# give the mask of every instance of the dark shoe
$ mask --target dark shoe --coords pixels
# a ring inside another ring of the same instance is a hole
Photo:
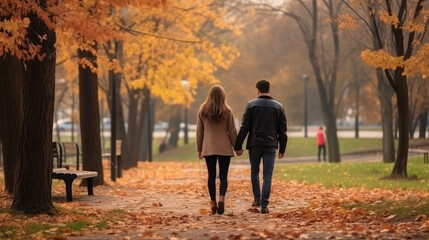
[[[219,201],[218,203],[218,207],[217,212],[220,216],[221,215],[224,213],[224,203],[223,201]]]
[[[259,200],[254,200],[253,205],[252,203],[252,207],[260,207],[261,205],[261,201]]]
[[[215,214],[217,211],[218,207],[216,201],[211,201],[211,208],[212,214]]]
[[[266,207],[261,207],[261,214],[268,214],[269,213],[269,209]]]

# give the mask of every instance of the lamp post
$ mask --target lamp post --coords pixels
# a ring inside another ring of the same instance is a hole
[[[304,82],[304,137],[306,138],[308,137],[307,130],[308,121],[307,108],[307,87],[309,78],[308,75],[304,74],[303,73],[302,78]]]
[[[187,112],[188,108],[189,107],[185,106],[184,113],[184,144],[187,145],[188,145],[189,141],[188,132],[188,116]],[[184,89],[188,91],[189,89],[189,84],[188,80],[184,79],[185,80],[181,80],[181,84]]]

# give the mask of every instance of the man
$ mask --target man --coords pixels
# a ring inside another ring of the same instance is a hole
[[[256,85],[258,93],[258,97],[247,104],[243,117],[241,127],[236,141],[235,150],[239,157],[243,152],[242,145],[244,140],[249,132],[246,148],[249,150],[249,156],[251,167],[251,178],[254,200],[252,207],[261,207],[261,214],[269,214],[268,206],[271,188],[271,183],[276,151],[279,147],[278,158],[283,158],[287,143],[287,124],[285,112],[283,106],[272,98],[269,93],[270,89],[270,83],[265,80],[259,80]],[[261,193],[259,179],[259,168],[262,157],[263,161],[263,175],[262,196]]]

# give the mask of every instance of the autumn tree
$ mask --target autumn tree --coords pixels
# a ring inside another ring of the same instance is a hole
[[[422,41],[425,34],[428,22],[428,14],[423,0],[409,1],[404,0],[396,2],[386,1],[374,1],[359,2],[366,7],[371,19],[371,24],[366,24],[374,34],[378,49],[374,50],[366,50],[362,52],[362,59],[371,66],[383,69],[385,77],[394,91],[396,96],[398,114],[399,136],[397,153],[397,157],[394,168],[391,174],[391,178],[407,178],[407,167],[410,123],[409,92],[407,81],[408,76],[419,73],[425,75],[427,71],[425,69],[426,65],[421,59],[427,56],[428,45],[426,44],[419,46]],[[381,33],[386,32],[386,37]]]
[[[13,208],[27,212],[51,212],[53,208],[51,197],[52,153],[52,128],[53,122],[55,69],[56,53],[55,45],[56,41],[55,31],[73,32],[78,29],[73,23],[88,18],[78,19],[74,18],[79,11],[73,8],[75,2],[67,1],[6,1],[0,2],[0,55],[3,56],[1,70],[2,76],[8,76],[2,84],[12,90],[17,90],[17,92],[5,95],[5,103],[15,104],[7,106],[17,110],[11,118],[1,117],[2,130],[10,127],[11,131],[22,129],[13,133],[20,139],[1,136],[8,162],[4,171],[7,175],[8,183],[13,179]],[[131,1],[127,3],[112,0],[110,4],[116,3],[122,6],[126,4],[143,5],[159,5],[165,1]],[[78,33],[98,34],[83,26]],[[3,104],[1,108],[1,116],[7,116]],[[85,7],[84,1],[79,1],[78,6]],[[17,152],[14,146],[17,142],[19,147]],[[13,68],[4,68],[9,65]],[[11,82],[15,79],[16,83]],[[12,160],[16,161],[15,165]]]
[[[122,150],[129,156],[126,167],[136,166],[139,157],[141,142],[145,142],[151,148],[152,124],[147,124],[151,104],[154,98],[160,99],[167,104],[190,105],[199,82],[212,83],[218,82],[213,73],[219,68],[227,68],[237,54],[236,50],[217,35],[223,32],[233,32],[238,34],[237,28],[233,21],[227,22],[226,17],[226,11],[222,1],[170,1],[169,6],[165,8],[148,11],[138,8],[126,8],[126,14],[122,11],[116,11],[117,15],[112,17],[119,19],[117,26],[126,36],[126,40],[119,46],[113,42],[108,43],[104,46],[105,54],[116,64],[116,72],[109,73],[109,79],[114,76],[119,89],[127,94],[126,100],[128,109],[128,132],[125,133],[124,122],[124,110],[117,110],[119,125],[118,135],[126,142],[127,148]],[[181,83],[185,78],[189,84],[188,90]],[[109,88],[105,81],[103,89],[107,92]],[[147,128],[145,136],[141,133]],[[120,109],[124,106],[120,105]]]
[[[6,116],[1,119],[2,131],[10,126],[10,131],[21,129],[23,130],[10,133],[19,135],[15,138],[1,136],[7,158],[5,162],[5,174],[14,174],[13,197],[12,207],[17,210],[21,210],[25,212],[51,212],[53,208],[51,199],[52,145],[52,131],[54,96],[55,62],[56,57],[54,45],[56,41],[53,24],[46,10],[50,6],[46,0],[37,2],[13,1],[2,2],[0,6],[0,14],[1,18],[0,53],[3,57],[1,70],[6,79],[2,81],[6,86],[10,84],[9,90],[15,91],[5,95],[5,102],[12,104],[7,107],[18,110],[8,119],[3,107],[1,115]],[[18,144],[18,152],[13,144]]]

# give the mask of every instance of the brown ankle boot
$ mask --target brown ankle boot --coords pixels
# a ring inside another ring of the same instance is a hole
[[[218,203],[218,207],[217,212],[220,216],[221,215],[224,213],[224,203],[223,201],[219,201]]]
[[[218,208],[217,205],[216,201],[214,200],[215,201],[211,201],[211,208],[212,214],[216,214]]]
[[[224,196],[220,196],[219,199],[217,212],[220,216],[221,215],[224,213],[224,204],[225,198]]]

